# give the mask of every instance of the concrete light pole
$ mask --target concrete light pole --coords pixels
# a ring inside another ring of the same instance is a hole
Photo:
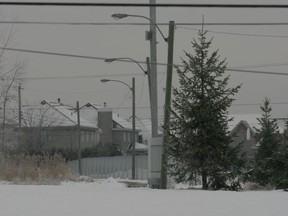
[[[101,79],[102,84],[103,83],[112,81],[113,82],[117,82],[121,83],[125,85],[129,88],[132,93],[132,177],[133,181],[136,177],[135,168],[135,154],[136,134],[135,117],[136,116],[135,109],[135,79],[133,76],[132,81],[132,87],[131,87],[126,83],[122,81],[118,80],[110,79]]]

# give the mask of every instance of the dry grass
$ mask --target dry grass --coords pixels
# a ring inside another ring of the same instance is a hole
[[[30,156],[28,155],[20,154],[16,155],[6,156],[2,158],[0,166],[0,179],[6,181],[12,182],[33,183],[42,183],[49,184],[53,183],[54,184],[70,178],[70,171],[64,160],[61,156],[56,154],[52,156],[48,155],[41,156],[37,155]]]

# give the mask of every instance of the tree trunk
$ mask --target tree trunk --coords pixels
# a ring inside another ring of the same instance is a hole
[[[206,171],[202,171],[202,189],[204,190],[208,190],[207,174],[207,172]]]

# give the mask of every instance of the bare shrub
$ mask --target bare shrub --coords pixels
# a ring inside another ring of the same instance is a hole
[[[65,160],[62,156],[58,154],[55,154],[51,157],[48,155],[43,156],[43,160],[41,160],[41,164],[40,165],[42,178],[46,179],[49,178],[63,181],[64,180],[68,178],[70,174],[69,168],[67,166],[65,162]]]
[[[48,155],[42,155],[44,156],[36,155],[31,155],[33,156],[22,154],[6,156],[1,164],[0,173],[0,179],[7,181],[13,182],[38,183],[42,183],[49,184],[58,182],[58,183],[64,180],[69,179],[70,175],[69,169],[64,160],[60,155],[56,154],[52,156]]]

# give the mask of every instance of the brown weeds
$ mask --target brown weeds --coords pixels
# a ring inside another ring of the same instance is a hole
[[[59,182],[64,180],[69,179],[70,175],[69,169],[64,160],[60,155],[56,154],[52,156],[48,155],[41,156],[39,155],[31,155],[33,156],[22,154],[18,154],[16,155],[4,156],[1,161],[0,168],[0,179],[5,181],[16,182],[22,182],[47,183],[51,182],[52,183]]]

